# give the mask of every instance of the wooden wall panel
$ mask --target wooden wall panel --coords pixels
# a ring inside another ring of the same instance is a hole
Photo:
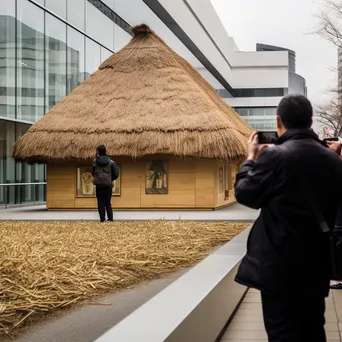
[[[196,166],[196,207],[204,208],[207,207],[214,208],[215,206],[214,195],[215,197],[215,178],[216,162],[208,160],[204,160],[202,161],[197,161]]]
[[[141,180],[144,175],[144,163],[140,162],[136,162],[129,160],[130,161],[121,162],[121,196],[113,196],[112,200],[112,204],[113,208],[139,208],[141,204],[140,201],[140,186]]]
[[[168,160],[169,171],[168,178],[169,193],[166,195],[153,195],[145,194],[145,169],[147,159],[139,160],[135,162],[127,158],[122,160],[118,158],[114,160],[121,166],[121,196],[113,196],[112,203],[114,209],[128,208],[213,208],[220,204],[216,200],[218,188],[218,183],[216,178],[217,162],[208,160],[187,161],[177,160]],[[97,209],[97,203],[96,198],[86,198],[76,197],[76,171],[77,165],[49,165],[47,169],[48,186],[47,187],[47,205],[49,209],[61,209],[65,208],[86,209]],[[81,163],[85,166],[89,163]]]
[[[48,175],[47,182],[47,209],[62,208],[75,208],[75,191],[76,183],[75,179],[63,179],[63,176],[67,175],[63,173],[61,176],[62,179],[51,179],[51,170],[50,173],[50,179]]]
[[[97,209],[97,199],[95,198],[86,198],[76,197],[75,200],[75,208],[78,209]]]
[[[194,160],[185,160],[175,159],[177,160],[168,161],[168,169],[169,173],[195,173],[196,171],[196,161]]]

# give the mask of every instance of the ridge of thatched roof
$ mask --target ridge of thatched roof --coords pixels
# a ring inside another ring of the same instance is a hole
[[[110,156],[127,156],[135,158],[147,155],[172,155],[180,157],[191,157],[225,159],[237,159],[246,155],[246,137],[252,132],[248,125],[235,111],[231,109],[202,76],[187,62],[172,50],[145,24],[133,28],[134,37],[125,47],[102,63],[97,71],[75,89],[29,129],[27,133],[16,142],[13,155],[16,160],[32,162],[45,162],[53,160],[84,160],[92,158],[96,145],[105,144]]]

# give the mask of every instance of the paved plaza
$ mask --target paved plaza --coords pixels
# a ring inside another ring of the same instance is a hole
[[[260,292],[251,288],[247,294],[223,337],[222,337],[221,342],[250,342],[254,341],[261,342],[267,342],[267,337],[263,322]],[[327,342],[333,342],[342,341],[341,337],[342,333],[342,291],[332,291],[329,298],[326,301],[327,308],[326,311],[326,324]]]
[[[253,221],[257,218],[259,211],[250,209],[237,204],[217,210],[199,211],[184,210],[184,211],[175,210],[163,211],[159,210],[153,211],[145,210],[130,211],[114,210],[114,220],[126,221],[137,220],[184,220],[207,221]],[[77,211],[72,210],[66,211],[48,211],[45,206],[33,206],[31,207],[19,207],[0,210],[0,220],[48,221],[99,221],[97,210],[88,211],[83,210]]]

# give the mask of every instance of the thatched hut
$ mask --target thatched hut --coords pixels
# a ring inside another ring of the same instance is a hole
[[[145,24],[133,28],[134,37],[122,50],[113,55],[100,65],[99,69],[67,96],[29,129],[27,133],[16,142],[13,154],[16,160],[32,163],[38,162],[47,164],[47,208],[52,209],[75,209],[96,208],[95,193],[90,172],[96,146],[104,143],[109,153],[120,167],[121,174],[113,190],[113,207],[118,208],[189,208],[212,209],[234,202],[233,187],[234,177],[239,163],[246,154],[246,140],[252,129],[219,97],[215,91],[192,66],[172,50],[152,31]]]

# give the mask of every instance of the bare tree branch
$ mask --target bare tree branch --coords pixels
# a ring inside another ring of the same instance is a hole
[[[318,19],[318,24],[316,29],[312,32],[331,42],[338,47],[342,47],[342,0],[326,0],[320,3],[324,5],[324,10],[316,16]]]

